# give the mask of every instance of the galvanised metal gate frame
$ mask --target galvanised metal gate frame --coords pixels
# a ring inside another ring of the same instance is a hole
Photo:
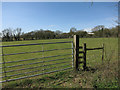
[[[57,66],[50,68],[39,70],[33,71],[22,73],[15,74],[11,75],[5,75],[9,72],[13,72],[17,71],[30,69],[43,67],[53,65],[61,64],[63,63],[73,62],[73,47],[73,41],[69,41],[65,42],[58,42],[42,43],[28,44],[12,45],[0,46],[2,49],[2,56],[1,54],[3,62],[1,63],[0,64],[4,65],[2,66],[4,67],[0,67],[0,69],[3,69],[2,73],[1,71],[0,74],[3,74],[4,72],[5,76],[0,77],[1,78],[5,78],[5,80],[1,81],[0,82],[0,83],[12,81],[26,78],[37,76],[51,73],[65,70],[69,69],[73,69],[71,68],[73,67],[73,63],[72,64],[72,65],[70,64],[63,65],[58,67],[61,68],[59,67],[64,67],[70,65],[72,66],[72,67],[70,67],[58,70],[51,71],[49,72],[41,73],[33,75],[21,77],[12,79],[7,79],[7,77],[10,77],[19,75],[31,73],[41,71],[49,70],[54,68],[58,68]],[[72,48],[64,48],[58,49],[44,50],[40,51],[28,52],[12,53],[8,54],[4,54],[3,52],[3,48],[6,47],[14,47],[25,46],[38,45],[53,44],[59,44],[61,43],[70,43],[72,44]],[[21,54],[32,53],[45,52],[59,50],[65,50],[68,49],[72,49],[72,53],[71,51],[72,54],[67,54],[59,55],[44,57],[36,58],[26,59],[22,60],[14,61],[5,62],[4,57],[4,56],[15,55]],[[8,63],[11,63],[20,62],[33,60],[42,59],[53,57],[66,56],[68,55],[72,55],[72,57],[67,58],[63,58],[51,60],[36,62],[24,64],[15,65],[11,66],[7,66],[4,64]],[[40,63],[49,62],[54,61],[63,60],[65,59],[72,59],[71,61],[66,61],[58,63],[52,64],[43,65],[34,67],[25,68],[13,70],[6,71],[5,69],[8,68],[12,68],[26,65],[30,65]]]

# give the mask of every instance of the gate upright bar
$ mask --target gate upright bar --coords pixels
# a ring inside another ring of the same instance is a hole
[[[83,68],[85,71],[86,67],[86,43],[84,43],[84,49],[83,47],[84,51],[84,63]]]

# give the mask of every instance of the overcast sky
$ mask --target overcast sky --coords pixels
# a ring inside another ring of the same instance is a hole
[[[18,27],[23,29],[22,30],[22,31],[27,32],[40,29],[48,29],[53,31],[60,30],[64,32],[68,32],[69,31],[71,27],[75,27],[78,30],[84,29],[88,31],[92,28],[98,25],[103,25],[106,27],[111,27],[117,24],[113,21],[117,19],[118,15],[118,8],[114,5],[117,5],[117,2],[94,2],[93,4],[90,2],[48,2],[50,3],[46,2],[3,2],[2,5],[2,28],[4,29],[9,28],[13,28],[14,29]]]

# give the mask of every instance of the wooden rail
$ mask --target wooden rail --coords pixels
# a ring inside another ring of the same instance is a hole
[[[103,49],[103,47],[99,47],[101,48],[87,48],[87,50],[94,50]]]
[[[79,46],[79,36],[78,35],[74,35],[74,43],[73,41],[74,47],[73,46],[74,50],[74,71],[78,71],[78,68],[79,64],[83,63],[83,68],[85,71],[87,66],[86,65],[86,59],[87,51],[94,50],[101,50],[99,49],[103,50],[102,53],[102,61],[103,63],[104,55],[104,45],[103,43],[102,47],[94,48],[87,48],[87,46],[85,42],[83,46]],[[80,53],[84,54],[82,55],[84,56],[79,56]],[[83,59],[83,61],[79,61],[79,59]],[[79,49],[82,49],[82,51],[79,51]]]

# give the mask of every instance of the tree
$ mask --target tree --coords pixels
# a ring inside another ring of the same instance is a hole
[[[59,30],[56,30],[55,32],[55,36],[57,39],[61,38],[61,35],[63,32]]]
[[[12,29],[10,28],[6,29],[5,28],[2,32],[3,37],[2,40],[5,41],[11,41],[13,36],[12,33]]]
[[[87,36],[87,32],[85,31],[78,30],[75,34],[79,35],[80,38],[86,37]]]
[[[72,38],[73,36],[77,30],[75,27],[73,27],[71,28],[69,33]]]
[[[70,32],[73,33],[77,31],[78,30],[74,27],[72,27],[71,29],[70,27]]]
[[[16,28],[16,35],[18,42],[20,40],[21,30],[21,28]]]
[[[104,25],[99,25],[95,27],[91,30],[94,31],[98,31],[105,28]]]
[[[63,32],[59,30],[56,30],[55,33],[57,35],[64,33]]]

